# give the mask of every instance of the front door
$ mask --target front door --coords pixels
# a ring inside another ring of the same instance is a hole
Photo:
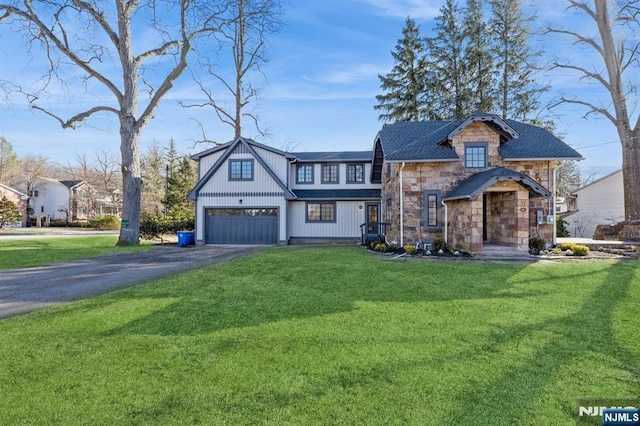
[[[488,202],[487,198],[488,198],[487,194],[483,194],[483,215],[482,230],[483,240],[485,243],[488,239],[487,226],[487,214]]]
[[[380,203],[365,203],[366,213],[366,222],[367,234],[380,234],[379,226],[380,218]]]

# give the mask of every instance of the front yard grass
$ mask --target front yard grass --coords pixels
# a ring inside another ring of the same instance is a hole
[[[0,269],[8,269],[32,267],[75,260],[131,251],[152,250],[152,245],[147,244],[135,246],[116,246],[117,236],[83,236],[81,237],[58,237],[11,239],[4,240],[0,238]]]
[[[390,260],[355,247],[308,248],[278,247],[243,258],[52,309],[0,321],[0,416],[5,424],[346,424],[556,425],[575,424],[579,397],[640,397],[640,262],[492,263],[473,261]]]

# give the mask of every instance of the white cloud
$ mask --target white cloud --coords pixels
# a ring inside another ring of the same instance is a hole
[[[381,67],[373,64],[359,64],[348,68],[332,70],[320,75],[310,76],[312,77],[302,76],[304,80],[316,83],[331,84],[347,84],[364,81],[377,80],[377,77],[380,72]]]
[[[415,19],[431,19],[435,17],[439,14],[439,7],[443,4],[443,0],[363,0],[381,11],[380,14],[396,17],[405,18],[409,16]]]

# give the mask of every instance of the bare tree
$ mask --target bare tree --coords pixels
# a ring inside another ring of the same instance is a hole
[[[597,26],[597,36],[562,28],[548,28],[548,32],[570,36],[576,45],[593,50],[602,61],[603,69],[568,61],[554,60],[553,67],[578,72],[582,81],[599,83],[606,91],[611,101],[582,99],[564,94],[561,98],[561,102],[581,105],[587,108],[586,118],[592,114],[598,114],[607,118],[616,128],[622,147],[622,163],[625,210],[625,219],[640,219],[640,140],[640,116],[633,101],[640,87],[639,68],[640,62],[640,42],[637,36],[640,31],[640,3],[634,0],[620,0],[616,2],[605,0],[594,0],[593,7],[590,2],[579,0],[568,0],[569,8],[585,14],[592,19]],[[609,9],[614,4],[614,11]]]
[[[44,87],[39,93],[27,93],[32,108],[39,110],[58,120],[63,128],[74,128],[98,113],[114,114],[119,124],[121,164],[123,184],[123,223],[118,241],[119,245],[139,243],[140,206],[142,185],[139,152],[139,139],[143,130],[153,117],[161,101],[187,67],[189,53],[194,49],[197,38],[215,32],[225,18],[226,1],[190,0],[158,0],[146,2],[138,0],[107,2],[96,0],[51,0],[44,2],[0,0],[0,20],[7,30],[16,29],[22,31],[30,53],[35,55],[37,48],[41,48],[46,59],[47,67],[41,80]],[[70,69],[76,74],[79,70],[83,74],[81,90],[93,91],[106,90],[111,96],[97,96],[102,100],[68,118],[62,118],[40,101],[52,82],[64,82],[68,76],[61,71]]]
[[[212,107],[221,121],[234,128],[234,137],[241,136],[243,118],[250,119],[261,136],[265,136],[267,131],[259,126],[258,117],[254,110],[247,110],[247,105],[258,98],[258,90],[249,79],[249,73],[253,71],[262,74],[261,66],[269,60],[266,53],[267,36],[278,31],[280,24],[280,18],[282,11],[280,0],[237,0],[231,4],[230,16],[215,35],[219,42],[219,51],[223,52],[230,51],[233,68],[233,75],[221,73],[218,66],[210,60],[210,56],[204,57],[204,66],[209,74],[233,97],[233,107],[230,108],[216,99],[215,90],[212,86],[200,79],[195,80],[206,97],[206,103],[192,104],[182,103],[186,107]],[[204,136],[204,141],[211,142]]]

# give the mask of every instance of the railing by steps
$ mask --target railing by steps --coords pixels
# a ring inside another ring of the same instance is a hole
[[[384,242],[386,238],[386,229],[388,223],[373,222],[375,223],[364,223],[360,225],[361,233],[361,244],[367,246],[374,241],[379,241]]]

